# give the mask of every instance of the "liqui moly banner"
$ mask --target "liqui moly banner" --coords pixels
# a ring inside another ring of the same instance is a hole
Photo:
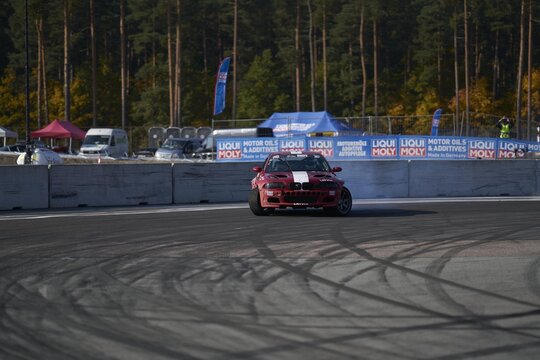
[[[522,142],[505,139],[501,139],[498,141],[497,152],[497,158],[501,159],[516,158],[516,149],[523,149],[528,148],[526,144]]]
[[[497,139],[471,139],[467,141],[468,143],[468,159],[496,159],[496,154],[497,146],[496,148]]]
[[[275,138],[237,138],[231,139],[224,138],[222,139],[217,139],[216,144],[216,161],[261,161],[265,159],[269,153],[275,152],[279,151],[279,141]]]
[[[426,138],[404,137],[399,137],[399,157],[402,158],[411,159],[426,158],[427,156]]]
[[[296,137],[294,138],[284,138],[286,139],[280,138],[279,141],[279,147],[280,151],[304,151],[306,148],[306,138],[304,137]]]
[[[331,159],[334,157],[334,138],[313,138],[309,137],[308,140],[308,151],[312,151],[320,153],[326,158]]]
[[[371,139],[371,159],[394,159],[398,158],[398,137],[378,137]]]
[[[349,136],[345,137],[306,137],[278,138],[218,138],[216,160],[221,161],[263,161],[269,153],[279,151],[313,151],[321,153],[329,160],[386,160],[397,159],[420,160],[456,160],[479,159],[507,159],[514,158],[517,149],[526,149],[531,152],[540,152],[540,143],[527,142],[509,139],[446,137],[414,136],[404,136],[372,137],[366,136],[358,137]]]

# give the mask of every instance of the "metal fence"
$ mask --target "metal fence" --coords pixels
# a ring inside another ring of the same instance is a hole
[[[138,127],[129,128],[130,144],[132,150],[144,147],[158,147],[168,136],[181,137],[197,137],[202,139],[216,129],[252,128],[257,126],[267,118],[260,119],[213,120],[210,127],[199,127],[169,128],[157,126],[148,128]],[[366,135],[430,135],[433,115],[407,115],[403,116],[376,116],[354,117],[338,117],[338,119]],[[470,113],[469,121],[467,122],[464,115],[457,117],[453,114],[442,114],[439,123],[438,135],[443,136],[499,137],[499,129],[495,126],[502,116],[498,115],[477,113]],[[536,121],[532,124],[528,124],[526,119],[520,122],[519,139],[523,140],[540,141],[540,130]],[[511,138],[518,138],[517,128],[515,126],[510,133]]]
[[[430,135],[433,115],[415,115],[393,116],[385,116],[345,117],[337,117],[337,119],[346,123],[354,129],[362,132],[366,135]],[[453,114],[442,114],[440,120],[438,134],[442,136],[499,137],[499,130],[496,126],[498,121],[502,116],[498,115],[478,113],[471,112],[467,123],[464,113],[457,117]],[[267,119],[241,119],[237,120],[213,120],[212,125],[212,129],[238,128],[245,127],[254,127]],[[536,121],[532,124],[527,124],[527,119],[520,121],[519,139],[535,141],[540,130]],[[510,133],[512,138],[517,138],[518,131],[515,126]],[[515,123],[515,119],[510,118]],[[526,138],[529,133],[530,138]]]

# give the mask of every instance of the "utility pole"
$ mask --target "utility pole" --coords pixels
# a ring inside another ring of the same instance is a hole
[[[30,104],[29,81],[29,48],[28,33],[29,29],[28,24],[28,0],[25,0],[25,110],[26,132],[26,138],[27,150],[30,142]]]

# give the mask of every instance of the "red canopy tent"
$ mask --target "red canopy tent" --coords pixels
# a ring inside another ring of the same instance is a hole
[[[52,138],[56,139],[61,138],[71,138],[77,140],[83,140],[86,134],[86,133],[74,125],[70,122],[65,120],[63,121],[56,119],[48,125],[40,130],[34,131],[30,134],[32,138]]]
[[[83,140],[85,138],[86,132],[80,129],[67,120],[61,121],[56,119],[45,127],[39,130],[34,131],[30,134],[32,138],[46,138],[57,139],[70,138],[69,151],[71,152],[71,139],[79,140]]]

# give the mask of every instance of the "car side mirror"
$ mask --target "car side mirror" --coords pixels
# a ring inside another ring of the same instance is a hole
[[[252,168],[253,169],[251,170],[255,172],[258,173],[262,172],[262,168],[259,166],[255,166]]]
[[[340,167],[336,167],[332,168],[332,172],[334,173],[343,171],[342,170],[342,168]]]

